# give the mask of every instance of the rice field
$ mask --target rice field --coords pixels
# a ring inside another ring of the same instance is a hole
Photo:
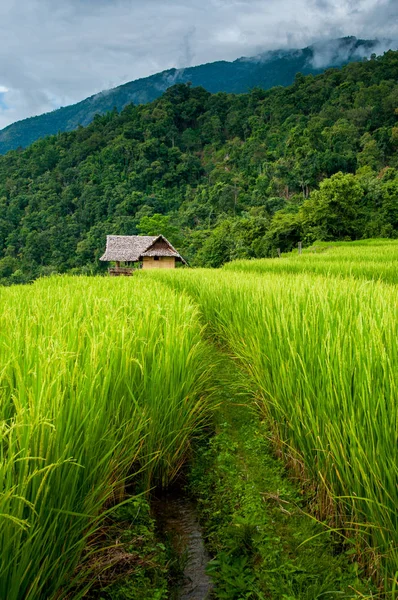
[[[190,442],[207,420],[211,409],[209,350],[202,340],[197,308],[186,298],[159,284],[119,279],[60,277],[38,281],[34,285],[0,289],[0,572],[0,599],[23,600],[82,597],[89,576],[87,572],[94,548],[90,549],[105,516],[115,503],[123,500],[125,485],[139,476],[147,486],[169,483],[177,474],[189,451]]]
[[[219,272],[206,270],[151,274],[155,278],[168,282],[175,289],[187,291],[198,303],[214,337],[223,344],[230,355],[238,359],[258,388],[261,410],[271,424],[276,451],[283,457],[294,475],[299,477],[314,495],[314,514],[347,539],[368,569],[391,595],[396,588],[398,571],[398,403],[398,295],[396,286],[367,280],[300,273],[293,276],[264,267],[265,261],[251,261],[245,271],[245,263],[240,261]],[[345,269],[337,262],[341,272]]]
[[[304,249],[300,256],[297,250],[290,253],[282,254],[280,258],[252,260],[240,260],[229,263],[224,266],[224,270],[256,273],[260,274],[269,273],[283,273],[288,274],[311,273],[330,276],[341,277],[351,276],[358,279],[365,279],[394,284],[398,283],[398,240],[369,239],[352,242],[319,242],[308,248]]]
[[[255,385],[260,411],[269,424],[275,449],[312,497],[312,514],[334,529],[389,598],[395,598],[398,588],[398,403],[398,296],[395,277],[398,242],[375,241],[363,243],[323,245],[298,255],[260,261],[238,261],[218,270],[186,270],[142,272],[132,278],[51,277],[30,285],[0,289],[0,598],[10,600],[81,599],[90,585],[90,566],[97,552],[95,542],[107,513],[125,498],[125,487],[167,485],[176,477],[191,451],[192,441],[210,421],[214,407],[213,394],[214,358],[209,341],[213,340],[242,365],[251,388]]]

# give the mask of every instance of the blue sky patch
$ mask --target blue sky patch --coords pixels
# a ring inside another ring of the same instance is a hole
[[[6,92],[0,92],[0,109],[2,109],[3,110],[8,108],[8,106],[5,100]]]

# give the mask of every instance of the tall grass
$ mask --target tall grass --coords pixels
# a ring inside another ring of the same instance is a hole
[[[210,404],[205,395],[209,389],[209,360],[207,348],[202,341],[197,309],[187,299],[158,284],[128,279],[62,278],[38,281],[32,286],[0,289],[0,598],[10,600],[63,599],[73,587],[75,599],[82,594],[75,586],[84,576],[83,550],[98,531],[105,512],[117,501],[123,499],[125,481],[139,470],[147,484],[166,483],[176,475],[188,452],[190,440],[208,417]]]
[[[295,471],[316,486],[319,515],[343,533],[354,537],[363,561],[376,578],[384,579],[385,588],[392,590],[398,563],[398,437],[398,346],[397,291],[395,287],[369,281],[337,280],[309,275],[290,276],[267,274],[260,276],[249,273],[202,271],[150,274],[178,289],[189,291],[201,307],[205,320],[210,322],[217,338],[227,344],[230,352],[241,360],[261,392],[263,409],[273,424],[277,446]]]
[[[238,260],[224,265],[224,270],[246,273],[251,272],[259,274],[270,273],[290,274],[311,273],[323,275],[342,277],[351,276],[355,278],[381,281],[394,284],[398,283],[398,240],[379,240],[362,240],[355,242],[319,242],[306,249],[299,255],[297,250],[290,253],[282,254],[281,258],[253,260]]]

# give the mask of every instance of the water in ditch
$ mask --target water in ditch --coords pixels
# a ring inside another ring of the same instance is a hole
[[[212,587],[212,582],[205,570],[210,558],[205,548],[202,535],[202,531],[198,521],[195,504],[179,490],[172,490],[161,494],[153,500],[152,506],[160,531],[170,539],[176,552],[184,558],[184,575],[182,584],[178,593],[179,600],[205,600],[209,598]]]

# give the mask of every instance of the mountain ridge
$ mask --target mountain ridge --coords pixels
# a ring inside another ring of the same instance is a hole
[[[88,126],[39,140],[25,150],[13,151],[0,158],[0,284],[22,283],[55,272],[98,272],[105,268],[98,259],[103,253],[107,235],[165,235],[192,266],[218,266],[236,258],[258,258],[289,250],[301,240],[306,246],[316,241],[355,240],[373,237],[398,238],[398,52],[391,51],[378,58],[354,63],[314,76],[298,76],[290,87],[279,86],[267,91],[257,88],[247,94],[212,94],[203,88],[177,83],[152,103],[126,106],[120,113],[114,111],[98,117]]]
[[[12,123],[0,131],[0,155],[19,147],[26,147],[38,139],[65,131],[72,131],[80,125],[85,126],[92,122],[96,114],[104,114],[116,108],[119,112],[128,104],[146,104],[156,99],[174,84],[191,82],[193,86],[201,86],[210,92],[245,93],[256,87],[267,89],[280,85],[285,86],[290,85],[298,72],[317,75],[327,68],[336,67],[365,58],[375,51],[382,51],[393,45],[392,41],[364,40],[353,37],[347,37],[325,42],[318,42],[302,49],[270,50],[253,57],[241,57],[233,61],[218,61],[181,69],[173,68],[122,84],[114,88],[102,91],[76,103],[53,111]]]

